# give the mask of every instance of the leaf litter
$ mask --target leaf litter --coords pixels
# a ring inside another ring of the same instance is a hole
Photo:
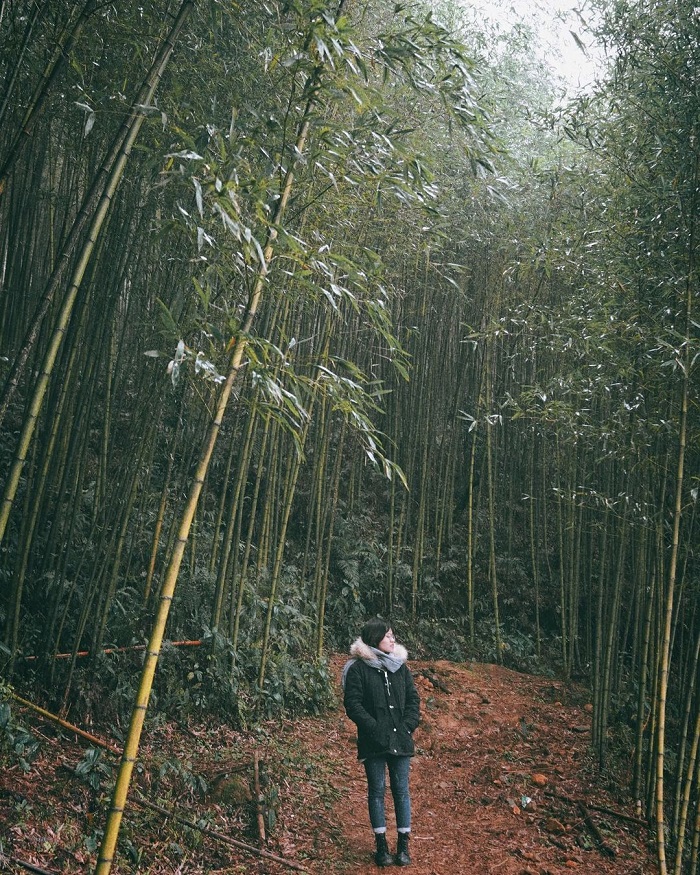
[[[422,702],[422,724],[415,734],[417,754],[412,763],[412,875],[454,875],[455,871],[502,875],[556,875],[573,872],[601,875],[649,875],[656,871],[652,831],[640,819],[619,776],[598,772],[590,746],[590,708],[584,688],[491,665],[417,661],[411,663]],[[114,875],[129,873],[252,873],[279,875],[303,868],[312,875],[377,873],[367,812],[364,770],[356,760],[355,728],[343,712],[339,688],[337,706],[323,716],[271,721],[246,733],[221,724],[155,720],[145,733],[122,830]],[[43,743],[28,772],[7,762],[0,773],[0,870],[15,873],[28,871],[21,863],[68,875],[93,869],[111,788],[104,764],[114,757],[88,755],[83,741],[25,711],[19,717]],[[390,846],[395,843],[391,798],[386,797]],[[332,656],[333,675],[338,679],[345,656]],[[259,786],[253,782],[253,761],[260,761]]]

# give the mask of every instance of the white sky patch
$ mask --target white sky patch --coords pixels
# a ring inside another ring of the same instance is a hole
[[[507,30],[520,21],[530,25],[540,38],[542,60],[564,80],[571,92],[585,89],[592,84],[603,63],[603,51],[586,31],[585,23],[593,14],[592,10],[586,8],[586,0],[488,0],[461,0],[463,6],[479,20],[489,19]]]

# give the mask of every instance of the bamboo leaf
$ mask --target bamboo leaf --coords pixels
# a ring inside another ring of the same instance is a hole
[[[161,323],[166,333],[172,336],[176,336],[179,334],[179,330],[170,310],[160,298],[156,298],[156,302],[158,306]]]
[[[181,158],[185,160],[203,160],[202,156],[196,152],[192,150],[185,149],[180,151],[167,153],[164,157],[169,158]]]

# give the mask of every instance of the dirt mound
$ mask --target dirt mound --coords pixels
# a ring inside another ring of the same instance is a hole
[[[422,701],[422,724],[415,736],[418,752],[412,763],[413,830],[411,848],[413,875],[451,875],[469,873],[504,875],[551,875],[570,872],[633,875],[655,872],[650,831],[635,815],[632,803],[596,771],[589,750],[590,709],[581,689],[489,665],[459,665],[446,662],[414,662],[412,666]],[[119,861],[112,872],[168,873],[253,872],[277,875],[294,870],[272,856],[282,857],[314,875],[332,872],[359,875],[379,872],[372,859],[373,837],[368,823],[364,771],[356,759],[355,728],[339,707],[323,717],[274,723],[248,734],[223,727],[163,725],[149,729],[122,833]],[[74,771],[78,763],[86,764],[85,747],[43,725],[43,751],[26,775],[16,764],[0,777],[0,812],[5,872],[22,872],[18,859],[65,875],[91,870],[108,796],[108,780],[101,781],[97,761]],[[251,763],[259,759],[263,810],[256,816]],[[390,796],[388,800],[390,846],[395,843]],[[333,658],[334,676],[339,677],[344,656]],[[175,816],[165,817],[175,798],[180,805]],[[256,856],[239,843],[263,850],[265,856]],[[266,841],[260,840],[260,826],[266,826]],[[34,721],[27,711],[22,721]]]

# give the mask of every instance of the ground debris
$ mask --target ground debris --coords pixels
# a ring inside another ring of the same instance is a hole
[[[492,875],[560,875],[568,871],[606,875],[652,875],[656,870],[645,823],[625,812],[598,777],[586,734],[570,731],[586,719],[585,690],[569,697],[561,684],[492,665],[458,664],[441,661],[412,663],[423,704],[423,725],[414,733],[418,752],[412,764],[413,835],[411,875],[452,875],[460,871]],[[356,757],[355,730],[340,706],[322,717],[272,722],[253,732],[239,732],[225,725],[160,723],[145,732],[136,786],[164,809],[183,805],[190,827],[150,809],[128,805],[115,875],[168,873],[259,872],[281,875],[290,871],[275,855],[297,863],[313,875],[377,875],[372,856],[374,842],[368,823],[364,772]],[[80,762],[85,753],[84,744],[71,734],[46,740],[30,772],[0,762],[0,822],[5,823],[4,854],[65,875],[81,874],[94,868],[95,845],[109,801],[107,781],[96,792],[59,764]],[[260,843],[256,793],[230,799],[217,784],[236,775],[247,783],[257,751],[271,784],[260,791],[275,803],[266,820],[265,856],[256,858],[233,842]],[[580,803],[593,822],[592,811],[610,814],[593,842]],[[331,666],[338,682],[345,655],[334,655]],[[395,844],[391,801],[387,798],[390,846]],[[234,838],[230,844],[207,838],[206,831]]]

